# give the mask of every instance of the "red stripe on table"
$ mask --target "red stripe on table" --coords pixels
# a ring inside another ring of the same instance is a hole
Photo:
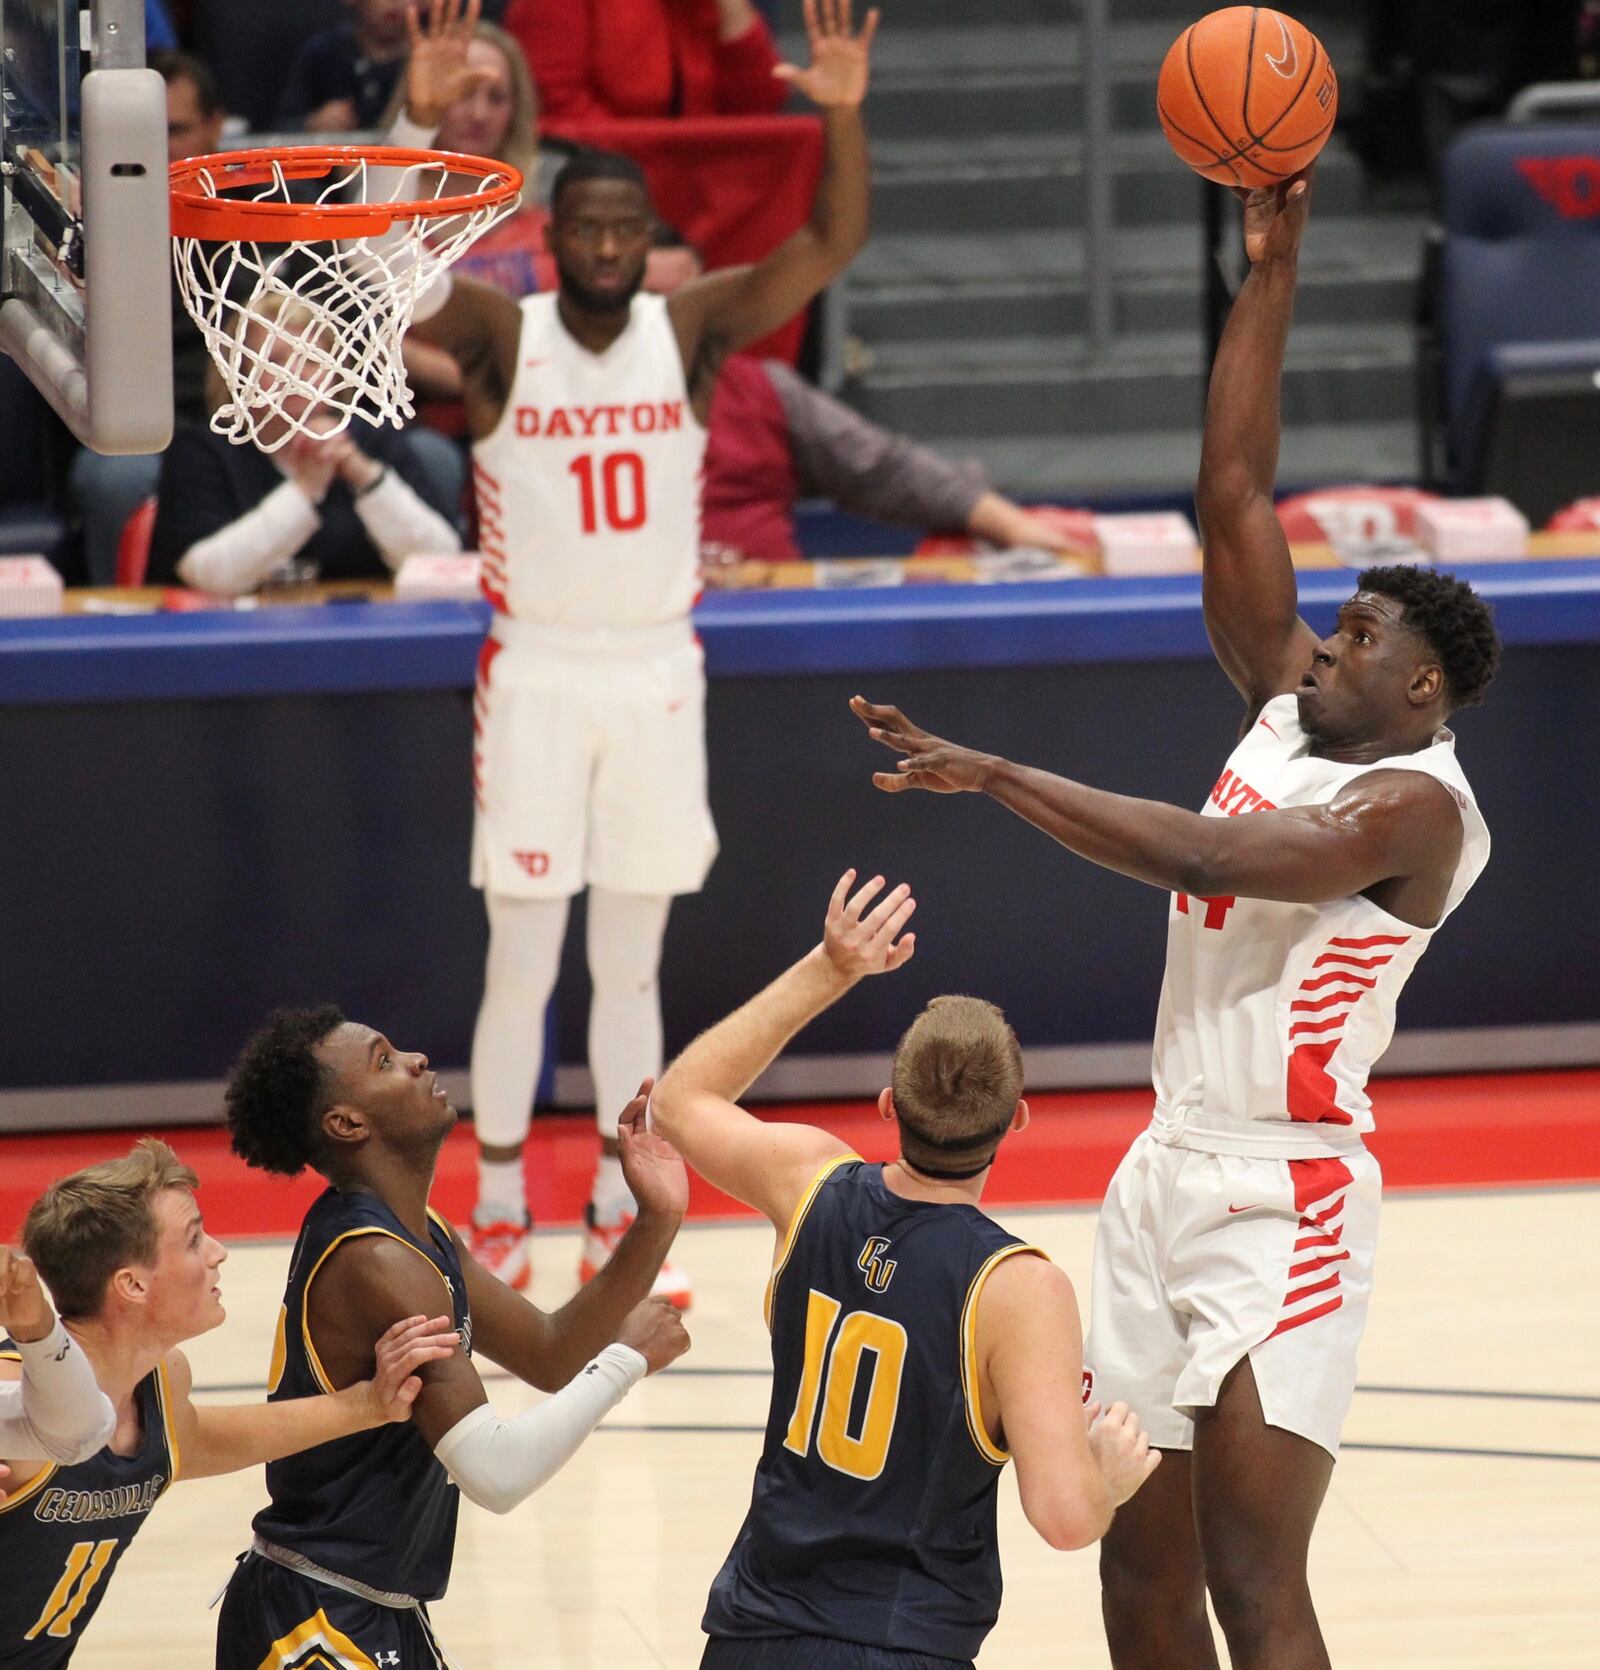
[[[1337,1310],[1342,1306],[1343,1300],[1341,1295],[1299,1315],[1285,1319],[1267,1336],[1269,1340],[1295,1328],[1316,1320]]]

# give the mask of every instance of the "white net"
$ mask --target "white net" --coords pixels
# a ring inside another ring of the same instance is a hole
[[[475,162],[476,173],[458,172],[463,160],[447,156],[399,167],[362,155],[338,156],[309,187],[291,153],[269,162],[270,178],[251,190],[232,190],[226,168],[198,169],[188,189],[229,202],[296,205],[403,204],[421,202],[442,208],[393,218],[385,232],[340,238],[337,213],[328,216],[324,237],[308,242],[303,220],[289,242],[223,237],[175,236],[174,257],[178,287],[221,375],[228,398],[211,416],[212,430],[272,453],[297,434],[333,435],[356,417],[397,426],[415,413],[400,351],[420,294],[483,233],[519,206],[518,194],[487,196],[519,178],[512,169]]]

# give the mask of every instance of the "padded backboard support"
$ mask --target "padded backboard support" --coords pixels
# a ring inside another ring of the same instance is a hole
[[[159,75],[144,67],[143,0],[93,0],[79,37],[79,13],[55,0],[0,0],[0,88],[4,125],[4,248],[0,266],[0,349],[11,354],[77,436],[100,453],[158,452],[169,442],[172,428],[171,265],[168,206],[165,87]],[[13,39],[26,47],[27,76],[6,46]]]

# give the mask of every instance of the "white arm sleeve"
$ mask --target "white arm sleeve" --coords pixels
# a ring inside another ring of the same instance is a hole
[[[177,574],[189,587],[225,595],[241,595],[254,589],[273,570],[301,549],[321,525],[318,510],[294,482],[285,480],[253,509],[189,548],[177,564]]]
[[[58,1320],[47,1338],[34,1343],[13,1342],[22,1359],[22,1382],[0,1384],[0,1457],[15,1460],[49,1460],[66,1466],[88,1459],[108,1442],[117,1424],[113,1405],[99,1387],[87,1357]]]
[[[417,554],[435,555],[460,552],[460,539],[453,527],[411,488],[391,466],[379,484],[354,499],[355,509],[365,529],[390,569],[397,569],[406,557]]]
[[[468,1498],[492,1512],[504,1515],[546,1483],[572,1456],[601,1420],[647,1372],[646,1359],[632,1348],[615,1343],[604,1350],[559,1393],[510,1421],[496,1416],[488,1404],[480,1405],[442,1436],[433,1451]]]

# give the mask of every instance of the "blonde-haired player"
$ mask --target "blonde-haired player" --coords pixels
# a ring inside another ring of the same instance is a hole
[[[393,1421],[406,1421],[423,1382],[412,1371],[452,1356],[458,1344],[447,1317],[400,1320],[377,1341],[373,1375],[335,1395],[231,1407],[197,1406],[191,1401],[188,1363],[178,1346],[223,1322],[219,1272],[227,1251],[205,1231],[195,1193],[199,1179],[165,1144],[147,1137],[127,1155],[57,1180],[31,1208],[22,1231],[25,1249],[54,1294],[65,1339],[54,1348],[86,1359],[107,1399],[106,1426],[91,1450],[41,1449],[8,1433],[6,1493],[0,1504],[0,1662],[17,1670],[57,1670],[71,1659],[125,1550],[172,1482],[249,1468]],[[37,1302],[20,1292],[8,1299],[7,1322],[29,1338],[45,1323]],[[24,1353],[0,1339],[0,1383],[25,1374]]]

